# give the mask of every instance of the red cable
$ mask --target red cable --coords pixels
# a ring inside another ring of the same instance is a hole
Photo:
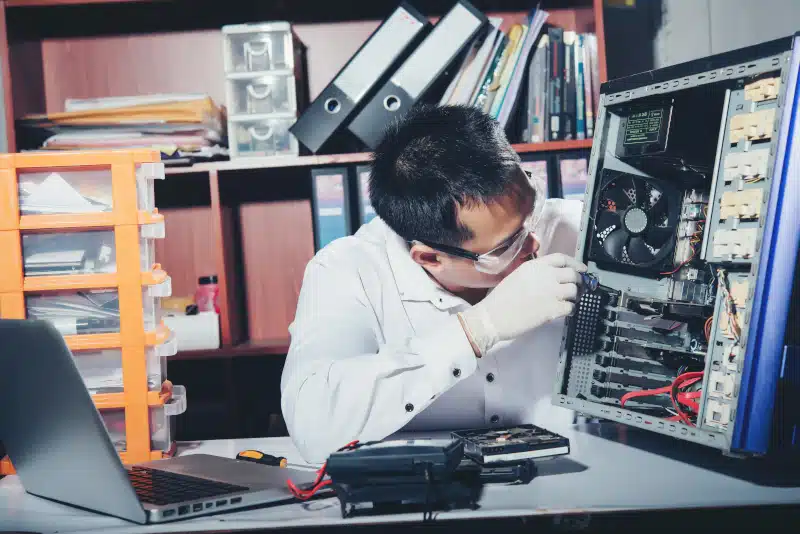
[[[673,394],[674,390],[688,387],[701,380],[703,376],[703,372],[689,372],[679,376],[673,381],[671,385],[656,389],[650,390],[643,390],[626,393],[621,399],[620,404],[623,408],[625,403],[633,398],[657,395],[662,394],[669,394],[674,408],[678,415],[666,419],[670,421],[675,421],[679,420],[690,426],[694,426],[689,417],[681,408],[679,404],[685,405],[696,412],[699,411],[699,405],[693,399],[700,398],[702,392],[678,392],[677,397]]]
[[[678,401],[675,397],[675,390],[691,385],[702,379],[703,375],[703,372],[688,372],[690,373],[685,373],[677,377],[673,383],[670,392],[670,398],[674,408],[683,422],[689,426],[695,426],[691,421],[689,417],[680,407]]]
[[[331,479],[323,480],[326,473],[326,468],[327,462],[325,462],[317,472],[317,476],[315,480],[308,489],[299,489],[291,480],[287,480],[287,485],[291,493],[297,498],[301,500],[307,500],[312,497],[321,489],[331,484]],[[355,439],[340,449],[336,452],[352,449],[357,447],[359,441]]]

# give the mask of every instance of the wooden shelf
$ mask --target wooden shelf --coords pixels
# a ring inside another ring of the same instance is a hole
[[[203,93],[224,104],[226,92],[221,25],[246,21],[288,20],[307,49],[308,96],[312,101],[346,63],[400,0],[348,4],[293,2],[233,2],[220,11],[216,0],[0,0],[0,63],[9,151],[18,149],[14,121],[30,113],[62,111],[66,98],[97,98],[134,94]],[[302,180],[313,167],[357,165],[370,162],[370,152],[323,155],[242,159],[166,168],[171,179],[156,183],[158,209],[168,217],[165,240],[158,240],[156,256],[173,279],[173,295],[192,295],[199,276],[218,275],[221,349],[178,353],[173,360],[188,360],[286,354],[289,340],[243,342],[249,339],[270,339],[287,337],[306,266],[314,254],[310,180]],[[597,36],[600,81],[606,81],[602,0],[545,0],[549,23],[575,32],[594,32]],[[503,18],[505,28],[524,19],[530,4],[516,0],[475,0],[476,8]],[[592,139],[513,145],[517,152],[530,158],[592,148]],[[430,0],[423,4],[432,21],[452,7],[452,0]],[[274,179],[258,180],[263,173]]]
[[[143,3],[160,2],[167,2],[171,0],[6,0],[6,5],[11,8],[24,7],[48,7],[57,6],[80,5],[107,4]]]
[[[167,168],[166,174],[185,174],[229,171],[274,168],[297,167],[311,167],[327,165],[336,165],[369,162],[371,153],[365,152],[348,154],[275,157],[251,158],[244,158],[235,160],[209,163],[201,163],[192,166]],[[580,140],[558,141],[538,143],[517,144],[513,145],[516,151],[520,154],[562,151],[581,149],[590,149],[592,145],[592,139]]]
[[[204,350],[181,351],[168,359],[171,361],[178,361],[182,360],[186,361],[216,359],[223,359],[246,356],[280,355],[284,355],[288,352],[289,344],[289,339],[282,339],[247,342],[237,345]]]
[[[586,139],[582,140],[553,141],[549,142],[535,143],[518,144],[512,145],[519,154],[543,152],[551,152],[584,149],[591,149],[592,145],[592,139]]]

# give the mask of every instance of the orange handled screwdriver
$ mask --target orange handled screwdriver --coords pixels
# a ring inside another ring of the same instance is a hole
[[[239,460],[249,461],[266,465],[284,468],[287,466],[287,458],[270,455],[257,450],[245,450],[236,455],[236,459]]]

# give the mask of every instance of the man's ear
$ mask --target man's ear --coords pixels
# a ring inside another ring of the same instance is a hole
[[[413,242],[409,251],[412,259],[417,263],[428,270],[434,270],[441,266],[441,253],[426,245],[418,242]]]

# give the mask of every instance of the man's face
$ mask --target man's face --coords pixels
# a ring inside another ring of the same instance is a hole
[[[460,223],[466,226],[472,231],[473,237],[459,245],[459,249],[480,255],[488,253],[499,254],[518,239],[523,240],[521,249],[512,262],[499,273],[486,273],[477,269],[474,260],[445,253],[423,244],[413,244],[411,251],[412,257],[421,265],[443,286],[449,290],[457,292],[466,289],[494,287],[524,262],[536,254],[539,248],[539,241],[524,225],[533,208],[535,195],[524,172],[520,169],[518,183],[514,190],[490,203],[459,207],[458,216]]]

